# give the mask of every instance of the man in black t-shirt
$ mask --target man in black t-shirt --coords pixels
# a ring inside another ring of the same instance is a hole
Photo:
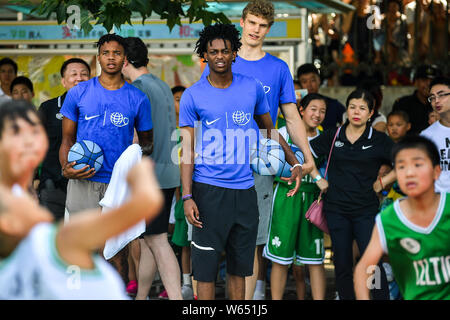
[[[64,214],[66,197],[67,179],[62,176],[61,171],[61,166],[59,160],[59,152],[62,136],[62,115],[60,112],[67,92],[57,98],[51,99],[42,103],[38,110],[40,114],[49,139],[49,148],[46,156],[42,164],[40,177],[39,194],[40,203],[51,211],[56,219],[64,218]],[[89,80],[90,76],[90,67],[88,63],[81,59],[77,58],[72,58],[64,62],[60,70],[61,76],[61,83],[67,91],[78,84],[80,82]]]
[[[397,99],[394,103],[392,111],[402,110],[407,113],[410,119],[411,127],[407,134],[418,134],[429,126],[428,119],[429,113],[433,111],[431,105],[427,100],[429,93],[429,87],[432,79],[436,77],[438,73],[437,69],[435,67],[428,65],[419,66],[414,77],[414,84],[416,89],[412,95],[405,96]]]

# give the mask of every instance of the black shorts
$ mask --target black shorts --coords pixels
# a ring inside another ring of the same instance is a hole
[[[168,227],[173,196],[175,191],[175,187],[170,189],[161,189],[164,196],[164,205],[161,211],[156,218],[146,225],[146,230],[141,236],[149,235],[153,235],[160,234],[168,232]]]
[[[194,279],[203,282],[214,282],[217,275],[219,260],[224,250],[226,254],[227,274],[243,277],[252,275],[255,249],[259,218],[256,192],[254,187],[247,189],[229,189],[201,183],[193,182],[193,198],[199,210],[200,220],[203,224],[202,228],[193,227],[191,247],[192,267]]]

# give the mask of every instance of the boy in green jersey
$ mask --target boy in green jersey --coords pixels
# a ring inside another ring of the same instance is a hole
[[[369,286],[377,284],[377,271],[372,275],[374,267],[384,253],[388,255],[397,282],[404,298],[408,300],[425,299],[450,299],[450,195],[446,193],[436,193],[434,183],[438,179],[441,172],[439,152],[433,142],[424,137],[413,136],[405,138],[393,147],[393,158],[398,182],[402,191],[408,197],[397,200],[380,214],[377,217],[371,240],[359,263],[356,267],[354,276],[356,297],[360,299],[369,299]]]

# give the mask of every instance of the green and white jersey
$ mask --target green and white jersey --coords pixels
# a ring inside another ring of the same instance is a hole
[[[75,265],[67,265],[61,258],[57,252],[55,238],[57,229],[55,225],[48,223],[40,223],[33,228],[28,235],[18,246],[9,257],[0,261],[0,299],[53,300],[57,299],[70,300],[117,300],[128,299],[125,293],[125,286],[119,275],[110,264],[98,256],[94,256],[94,268],[89,270],[83,269]]]
[[[435,300],[450,299],[450,197],[448,193],[442,193],[436,214],[431,224],[426,228],[415,225],[406,218],[400,207],[400,202],[406,198],[398,199],[375,218],[383,250],[388,254],[395,278],[405,299],[410,300]]]

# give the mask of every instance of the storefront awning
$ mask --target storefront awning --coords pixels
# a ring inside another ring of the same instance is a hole
[[[354,6],[345,3],[339,0],[302,0],[298,1],[272,1],[274,5],[277,14],[297,14],[299,8],[305,8],[312,12],[319,13],[344,13],[355,10]],[[222,12],[228,16],[240,16],[244,8],[248,2],[229,0],[221,0],[220,2],[212,1],[208,1],[208,5],[210,6],[210,10],[218,12]]]

